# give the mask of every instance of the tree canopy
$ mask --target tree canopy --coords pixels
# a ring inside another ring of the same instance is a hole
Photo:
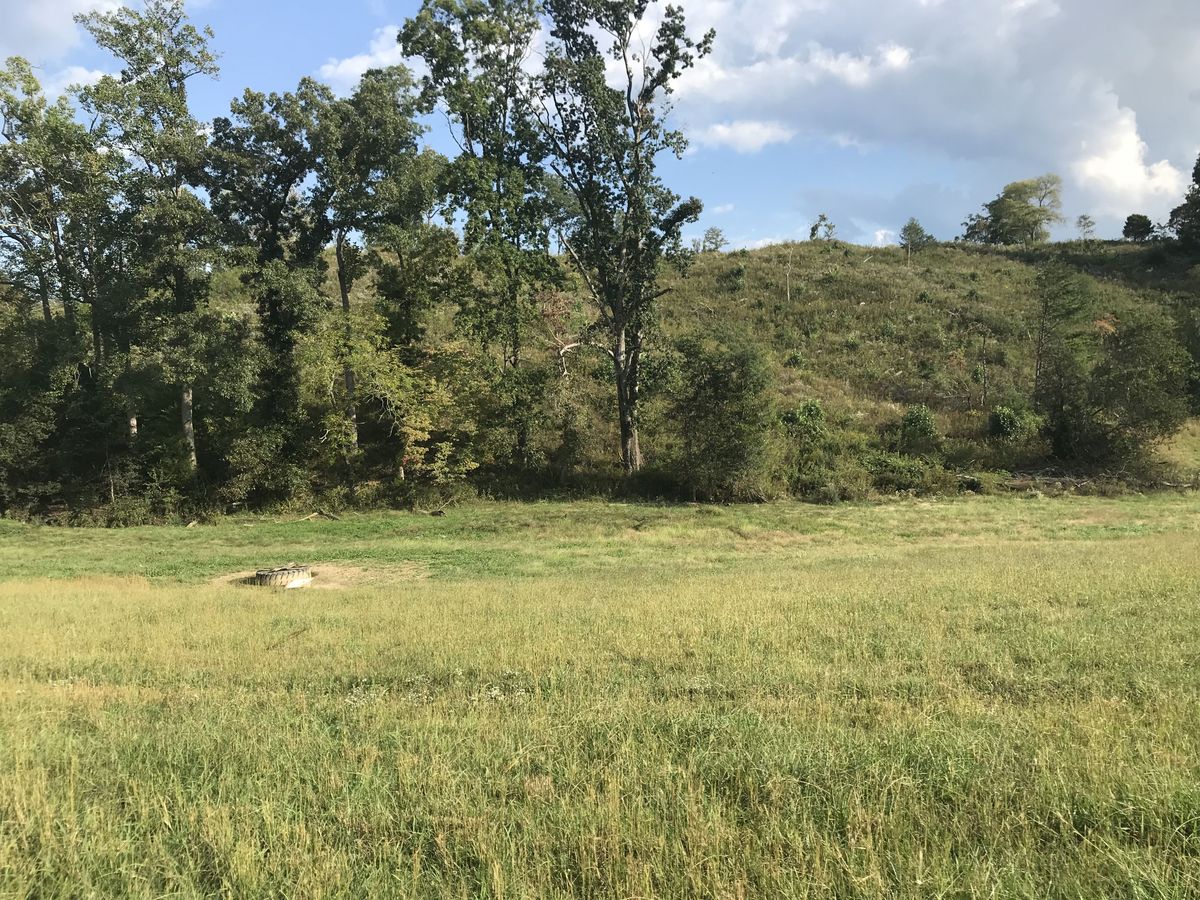
[[[1050,226],[1062,221],[1062,179],[1059,175],[1047,174],[1034,179],[1014,182],[1006,186],[998,197],[985,205],[982,213],[972,215],[964,223],[964,239],[973,242],[1002,245],[1011,244],[1035,244],[1047,242],[1050,237]]]
[[[1042,246],[1061,217],[1062,180],[1052,175],[1012,184],[967,223],[967,239],[998,247],[940,247],[914,217],[900,229],[901,250],[839,241],[829,214],[812,223],[812,243],[727,252],[727,235],[714,225],[683,247],[704,206],[667,177],[689,144],[672,107],[674,91],[712,49],[715,35],[694,33],[680,7],[652,8],[647,0],[425,0],[398,33],[407,64],[369,70],[344,94],[311,77],[274,93],[245,88],[209,123],[191,105],[196,84],[219,74],[214,34],[191,20],[182,0],[149,0],[135,7],[103,8],[78,20],[120,70],[51,102],[28,61],[10,59],[0,71],[0,515],[126,524],[271,505],[446,504],[465,491],[528,497],[557,491],[735,500],[796,494],[825,500],[956,486],[963,459],[1009,471],[1025,466],[1136,468],[1183,420],[1195,395],[1200,319],[1190,298],[1134,291],[1084,274],[1109,250],[1136,258],[1135,275],[1189,269],[1196,246],[1200,175],[1154,247]],[[1130,216],[1125,236],[1141,241],[1157,233],[1147,217]],[[430,127],[442,129],[450,155],[433,150]],[[1086,239],[1096,224],[1086,215],[1075,222]]]

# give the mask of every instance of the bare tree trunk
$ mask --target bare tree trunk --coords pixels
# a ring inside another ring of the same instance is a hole
[[[338,281],[344,319],[344,334],[347,353],[349,350],[352,338],[350,312],[350,274],[347,269],[345,255],[345,236],[339,232],[335,251],[338,270]],[[356,376],[348,360],[344,366],[343,375],[347,399],[346,413],[352,429],[352,444],[354,449],[358,448],[359,438],[356,404]]]
[[[521,368],[523,347],[521,329],[520,296],[520,285],[510,270],[509,275],[509,312],[511,317],[509,341],[510,345],[506,363],[514,373]],[[522,467],[528,465],[529,457],[530,431],[529,413],[525,406],[527,398],[523,396],[518,399],[519,408],[515,410],[516,428],[516,457]]]
[[[189,382],[183,386],[181,396],[181,415],[182,429],[189,466],[193,473],[198,469],[193,414],[193,388]]]
[[[613,351],[614,372],[618,404],[622,460],[626,474],[632,474],[640,470],[642,461],[637,424],[638,377],[636,356],[629,352],[626,329],[620,327]]]
[[[986,412],[988,408],[989,392],[989,369],[987,361],[988,335],[984,334],[982,341],[981,358],[982,373],[981,386],[981,410]]]
[[[56,268],[58,272],[61,298],[67,322],[73,329],[76,321],[76,301],[72,294],[70,274],[58,224],[56,220],[52,225],[51,233],[53,254]]]
[[[1039,313],[1038,335],[1036,341],[1034,374],[1032,395],[1035,408],[1040,402],[1040,398],[1043,370],[1044,352],[1048,334],[1048,313],[1046,300],[1042,299]]]
[[[786,300],[790,311],[792,298],[791,285],[791,277],[792,269],[793,251],[789,246],[787,261],[787,265],[785,271]]]
[[[132,387],[131,354],[127,343],[123,349],[125,357],[124,388],[126,406],[128,430],[128,438],[131,445],[136,441],[139,433],[139,421],[136,398]]]

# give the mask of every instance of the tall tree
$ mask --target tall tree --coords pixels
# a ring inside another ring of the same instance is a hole
[[[1035,408],[1046,417],[1050,439],[1056,455],[1063,459],[1078,456],[1087,416],[1085,397],[1088,376],[1095,354],[1092,328],[1096,299],[1089,281],[1060,263],[1053,263],[1039,271],[1037,281],[1037,314],[1034,351],[1035,363],[1032,397]]]
[[[1172,211],[1168,223],[1169,230],[1175,233],[1181,245],[1189,249],[1200,250],[1200,159],[1198,159],[1193,171],[1192,182],[1183,203]]]
[[[809,240],[814,241],[822,240],[827,241],[832,241],[836,234],[836,226],[826,213],[821,213],[810,227]]]
[[[678,78],[711,50],[714,35],[711,31],[697,41],[688,34],[682,9],[668,5],[656,34],[644,40],[641,33],[649,0],[546,0],[552,28],[543,71],[537,82],[539,131],[549,165],[571,197],[574,208],[562,224],[560,238],[586,285],[599,314],[582,343],[599,344],[611,358],[621,439],[621,456],[627,474],[642,467],[639,422],[646,334],[653,318],[655,301],[663,294],[657,283],[661,264],[681,252],[680,229],[698,219],[703,206],[695,197],[684,201],[666,187],[657,171],[657,158],[666,151],[681,155],[687,145],[682,133],[668,128],[669,97]],[[611,85],[607,77],[610,62],[617,73]]]
[[[142,285],[153,301],[164,327],[162,335],[164,368],[177,384],[185,459],[193,473],[197,467],[193,386],[199,367],[196,316],[201,310],[208,287],[212,241],[211,217],[195,190],[200,184],[206,145],[204,131],[189,109],[188,84],[196,77],[217,75],[216,59],[209,49],[211,29],[198,30],[188,19],[182,0],[146,0],[141,10],[122,7],[113,12],[77,16],[99,46],[113,54],[123,64],[119,76],[107,75],[80,93],[83,108],[94,115],[114,148],[131,160],[133,171],[126,188],[138,208]]]
[[[363,241],[379,236],[385,225],[417,226],[429,207],[422,201],[414,211],[410,183],[419,164],[418,140],[424,129],[415,120],[417,101],[411,76],[403,66],[367,71],[351,97],[319,106],[312,139],[315,183],[308,198],[323,238],[333,243],[337,285],[342,309],[347,358],[343,367],[344,400],[352,446],[358,446],[355,373],[348,359],[352,339],[351,289],[367,268]]]
[[[123,160],[120,154],[106,154],[97,137],[77,121],[75,112],[65,97],[49,104],[27,60],[13,57],[0,72],[0,252],[9,263],[5,268],[33,296],[39,297],[44,321],[51,321],[53,301],[59,304],[73,325],[81,302],[79,263],[67,232],[72,222],[83,227],[81,206],[92,204],[91,215],[100,213],[93,203],[106,203],[115,192],[111,184],[97,186],[96,181],[107,180]],[[98,362],[103,350],[94,345],[94,360]]]
[[[320,306],[321,252],[326,234],[303,199],[305,187],[317,170],[316,130],[335,99],[330,89],[310,79],[303,79],[294,92],[264,94],[248,90],[231,104],[231,115],[215,119],[206,177],[213,209],[223,227],[225,241],[244,266],[243,278],[255,300],[267,362],[262,374],[255,419],[260,427],[273,433],[272,441],[288,465],[296,464],[304,439],[305,418],[300,399],[300,377],[295,352],[299,334],[312,324]]]
[[[1122,315],[1111,329],[1101,330],[1103,345],[1101,357],[1089,380],[1089,394],[1094,410],[1095,433],[1090,445],[1091,450],[1113,460],[1134,459],[1148,447],[1176,433],[1186,423],[1189,413],[1188,382],[1195,373],[1195,364],[1176,336],[1177,325],[1159,308],[1147,306]]]
[[[539,0],[425,0],[418,15],[406,23],[398,38],[406,54],[424,61],[427,73],[421,82],[427,103],[443,108],[459,152],[445,172],[448,194],[465,213],[464,246],[482,276],[483,290],[464,308],[462,318],[485,346],[500,345],[510,407],[505,412],[514,425],[517,462],[527,463],[533,412],[532,383],[523,371],[528,330],[538,314],[535,298],[539,288],[558,273],[549,255],[548,209],[527,73],[539,27]]]

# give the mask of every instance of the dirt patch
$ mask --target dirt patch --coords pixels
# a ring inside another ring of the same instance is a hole
[[[317,563],[312,565],[313,581],[305,590],[345,590],[360,586],[427,578],[428,574],[426,567],[415,563],[401,564],[369,569],[347,565]],[[216,577],[209,583],[215,586],[254,586],[255,569]]]

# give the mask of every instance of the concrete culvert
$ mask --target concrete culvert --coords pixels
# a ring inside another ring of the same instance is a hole
[[[279,568],[258,570],[252,582],[258,586],[275,588],[294,589],[307,587],[312,584],[313,578],[311,567],[292,563]]]

